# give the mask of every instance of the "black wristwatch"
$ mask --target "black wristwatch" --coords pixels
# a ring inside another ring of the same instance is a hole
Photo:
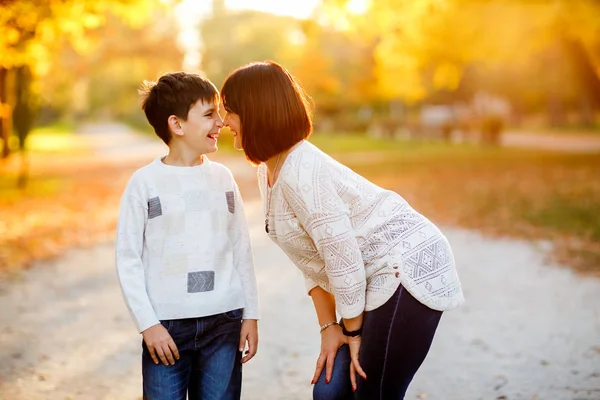
[[[353,331],[347,331],[345,326],[343,325],[342,324],[343,333],[345,336],[352,337],[360,336],[362,333],[362,327],[357,330]]]

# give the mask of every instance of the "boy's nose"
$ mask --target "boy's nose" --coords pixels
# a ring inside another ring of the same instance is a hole
[[[219,114],[216,122],[216,123],[219,128],[223,128],[221,127],[225,126],[224,120],[222,119],[220,115]]]

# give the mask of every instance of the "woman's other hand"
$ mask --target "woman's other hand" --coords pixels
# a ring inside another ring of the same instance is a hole
[[[359,362],[359,356],[361,341],[361,336],[356,336],[354,337],[347,337],[347,341],[349,346],[350,352],[351,361],[350,370],[350,378],[353,390],[355,392],[357,388],[356,381],[356,374],[360,375],[364,380],[368,379]]]

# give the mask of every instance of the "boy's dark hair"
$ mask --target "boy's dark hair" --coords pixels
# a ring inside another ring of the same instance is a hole
[[[300,85],[285,68],[273,61],[251,63],[235,70],[227,77],[221,89],[221,96],[225,110],[236,114],[240,117],[242,146],[248,160],[254,164],[258,164],[291,147],[300,141],[309,137],[312,131],[312,124],[310,116],[308,97]]]
[[[196,74],[180,72],[166,74],[160,77],[158,82],[144,81],[139,91],[142,98],[142,108],[150,124],[154,129],[155,133],[168,145],[171,141],[172,135],[168,125],[168,119],[172,114],[186,121],[191,107],[199,100],[208,103],[219,102],[219,92],[212,82]]]

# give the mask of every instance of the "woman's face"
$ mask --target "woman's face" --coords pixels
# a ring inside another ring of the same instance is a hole
[[[241,136],[242,132],[240,120],[239,115],[229,111],[227,111],[223,122],[224,126],[228,127],[231,131],[233,133],[234,141],[233,145],[235,149],[239,150],[243,150],[242,144],[242,140]]]

